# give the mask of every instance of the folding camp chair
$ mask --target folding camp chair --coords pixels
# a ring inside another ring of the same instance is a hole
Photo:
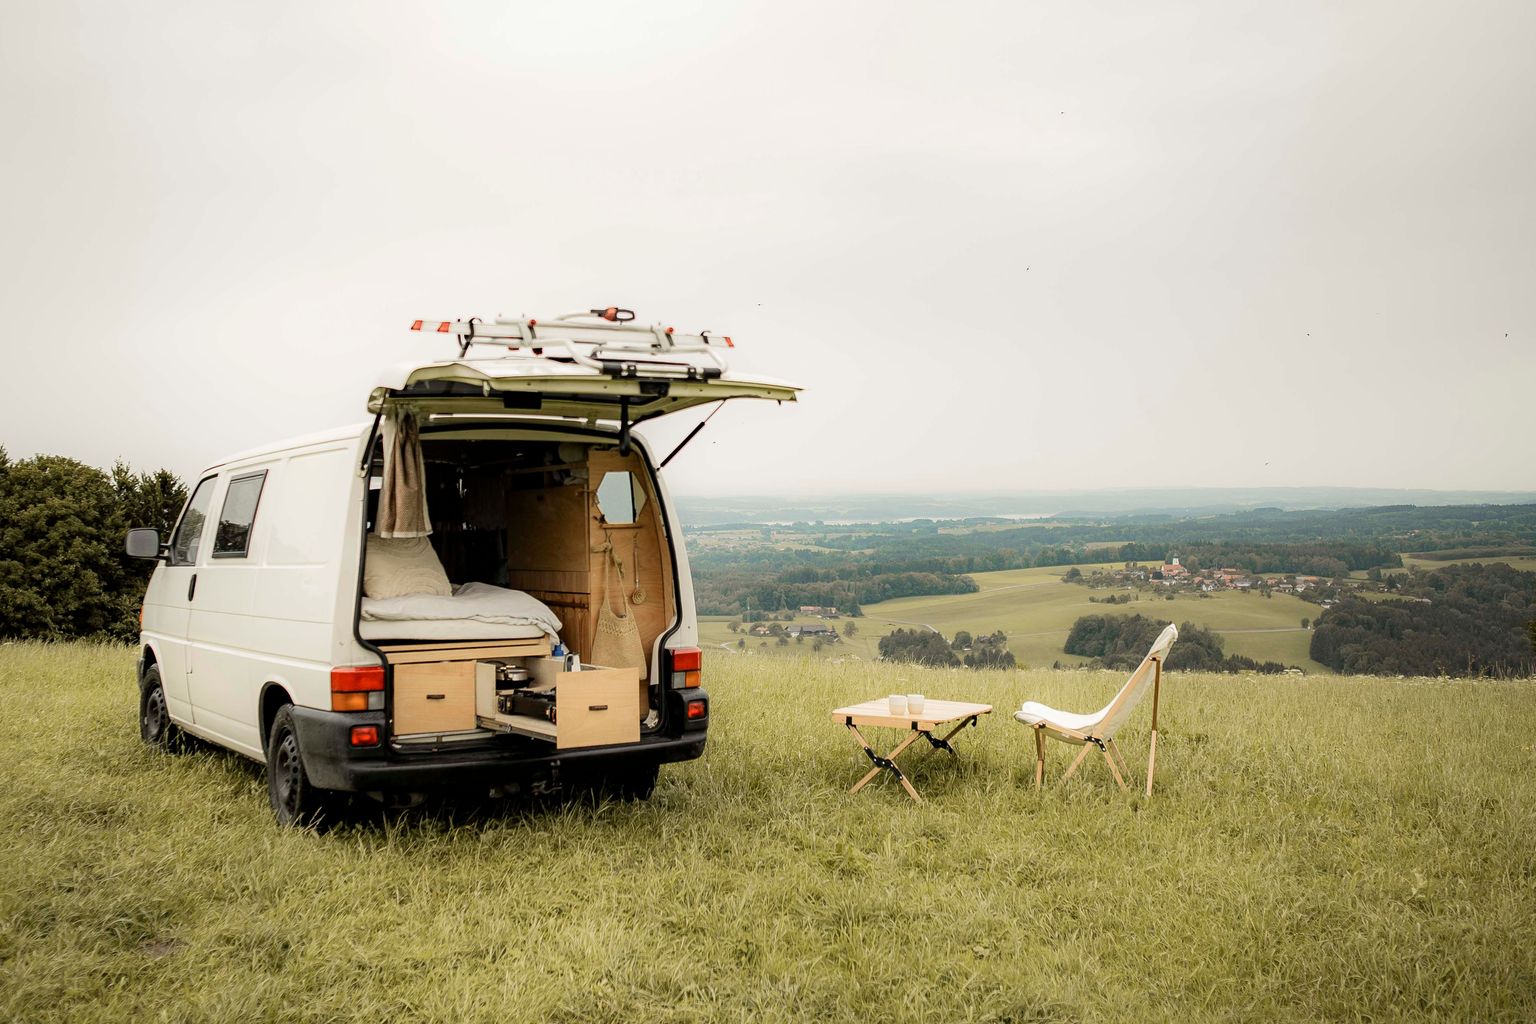
[[[1121,773],[1130,776],[1129,768],[1114,741],[1114,736],[1125,723],[1151,684],[1152,695],[1152,723],[1146,787],[1147,797],[1152,793],[1157,741],[1158,701],[1163,661],[1179,634],[1176,627],[1170,623],[1158,637],[1148,654],[1109,704],[1094,714],[1078,714],[1060,711],[1036,702],[1026,702],[1013,717],[1034,730],[1037,755],[1036,788],[1042,788],[1044,780],[1046,736],[1082,748],[1062,778],[1063,784],[1073,775],[1090,749],[1096,747],[1103,755],[1115,780],[1122,790],[1128,789]]]

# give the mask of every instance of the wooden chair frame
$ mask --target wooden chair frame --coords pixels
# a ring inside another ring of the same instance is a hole
[[[1122,791],[1130,791],[1125,780],[1132,777],[1126,761],[1112,737],[1102,739],[1086,733],[1041,721],[1031,726],[1035,736],[1037,759],[1035,786],[1037,791],[1043,788],[1045,777],[1045,740],[1047,731],[1061,737],[1080,743],[1080,750],[1060,780],[1064,785],[1078,769],[1090,750],[1096,747],[1102,753],[1111,774]],[[1145,793],[1148,798],[1152,796],[1158,734],[1158,716],[1162,662],[1161,656],[1152,659],[1154,669],[1151,730]]]

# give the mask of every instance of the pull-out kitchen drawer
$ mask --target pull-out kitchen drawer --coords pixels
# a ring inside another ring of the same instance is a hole
[[[501,714],[495,705],[493,665],[485,664],[480,671],[480,700],[479,723],[489,728],[500,729],[552,742],[560,750],[638,742],[640,737],[640,684],[638,668],[614,669],[587,665],[577,672],[542,671],[533,673],[536,686],[545,689],[553,686],[555,691],[555,720],[524,714]]]
[[[400,735],[431,733],[438,734],[472,730],[477,727],[475,712],[475,663],[471,661],[396,664],[393,669],[394,733]]]

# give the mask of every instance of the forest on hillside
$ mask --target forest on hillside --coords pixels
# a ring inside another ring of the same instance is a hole
[[[1416,571],[1399,576],[1398,597],[1378,602],[1350,595],[1324,611],[1316,622],[1309,657],[1344,674],[1524,677],[1536,669],[1536,573],[1517,571],[1504,564],[1451,565],[1431,572]]]

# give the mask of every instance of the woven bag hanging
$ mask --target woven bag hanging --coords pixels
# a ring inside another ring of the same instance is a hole
[[[590,661],[597,666],[617,668],[633,667],[638,669],[642,680],[648,677],[648,663],[643,649],[636,619],[631,610],[623,579],[623,569],[609,544],[606,549],[603,601],[599,611]],[[612,606],[615,595],[622,604],[622,612]]]

